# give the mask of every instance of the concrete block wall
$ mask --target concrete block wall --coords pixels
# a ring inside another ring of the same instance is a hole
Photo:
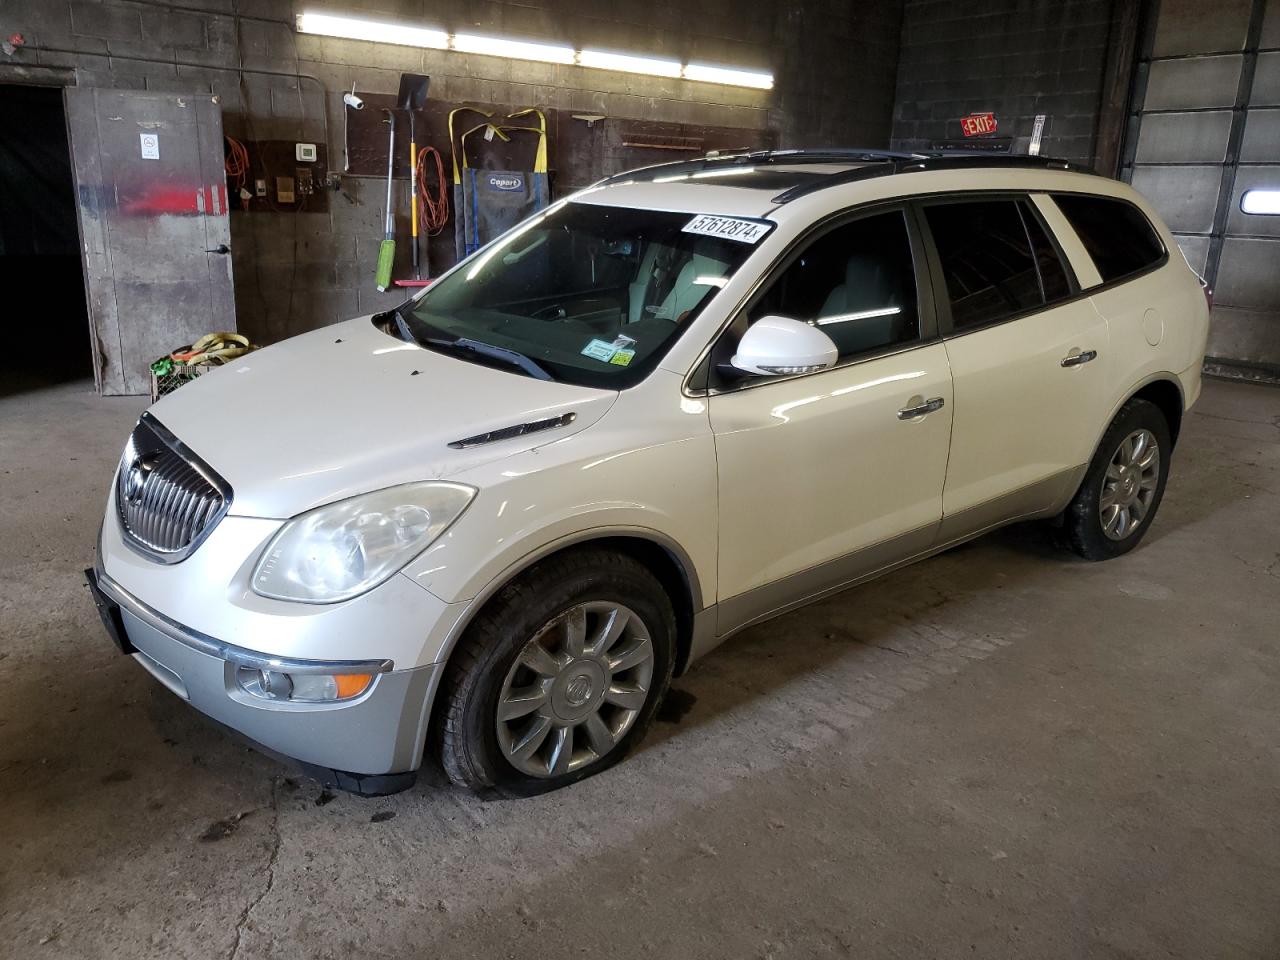
[[[995,112],[1000,126],[997,136],[1011,136],[1025,144],[1038,113],[1048,116],[1040,153],[1089,164],[1093,162],[1113,11],[1113,0],[907,0],[904,10],[892,137],[895,148],[926,148],[940,140],[961,139],[960,118],[976,112]]]
[[[395,93],[401,71],[430,74],[433,98],[551,107],[615,117],[776,131],[784,146],[856,145],[883,148],[890,137],[903,0],[763,0],[748,5],[735,0],[658,0],[622,5],[575,0],[155,0],[1,0],[0,34],[23,33],[28,45],[6,61],[70,69],[79,85],[218,94],[226,133],[240,139],[328,142],[331,166],[341,166],[342,93],[355,84],[362,92]],[[383,216],[383,189],[378,180],[351,177],[331,199],[328,213],[232,213],[232,243],[239,329],[266,343],[398,302],[397,294],[377,295],[372,274]],[[337,12],[429,26],[768,70],[775,74],[775,90],[764,91],[296,34],[292,19],[302,9]]]

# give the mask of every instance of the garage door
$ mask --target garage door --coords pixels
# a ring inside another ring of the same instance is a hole
[[[1280,376],[1280,215],[1260,212],[1270,206],[1280,214],[1280,0],[1163,0],[1154,6],[1144,33],[1144,56],[1139,60],[1122,176],[1151,199],[1173,231],[1188,261],[1215,289],[1215,306],[1208,350],[1210,362],[1239,375]]]

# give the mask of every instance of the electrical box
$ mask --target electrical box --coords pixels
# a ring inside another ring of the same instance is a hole
[[[280,176],[276,178],[276,185],[277,201],[281,203],[295,203],[295,180],[291,177]]]
[[[265,179],[255,179],[255,196],[265,198],[267,195],[267,183]]]
[[[318,154],[316,145],[313,143],[295,143],[296,159],[299,162],[316,162]]]

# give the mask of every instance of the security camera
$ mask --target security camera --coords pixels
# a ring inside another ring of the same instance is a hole
[[[353,92],[343,94],[344,104],[351,109],[360,110],[364,108],[364,101]]]

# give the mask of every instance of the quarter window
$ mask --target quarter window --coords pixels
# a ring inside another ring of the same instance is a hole
[[[1139,209],[1126,201],[1078,194],[1054,194],[1052,198],[1076,232],[1092,259],[1104,283],[1130,276],[1159,263],[1165,255],[1165,248],[1149,221]]]
[[[781,315],[813,323],[834,340],[842,360],[919,338],[919,326],[915,277],[909,235],[902,210],[861,218],[831,230],[812,242],[784,271],[749,311],[748,323],[767,315]]]
[[[946,284],[953,328],[962,331],[1002,320],[1045,304],[1037,263],[1017,201],[1009,199],[940,203],[925,207],[925,214],[938,254]]]

